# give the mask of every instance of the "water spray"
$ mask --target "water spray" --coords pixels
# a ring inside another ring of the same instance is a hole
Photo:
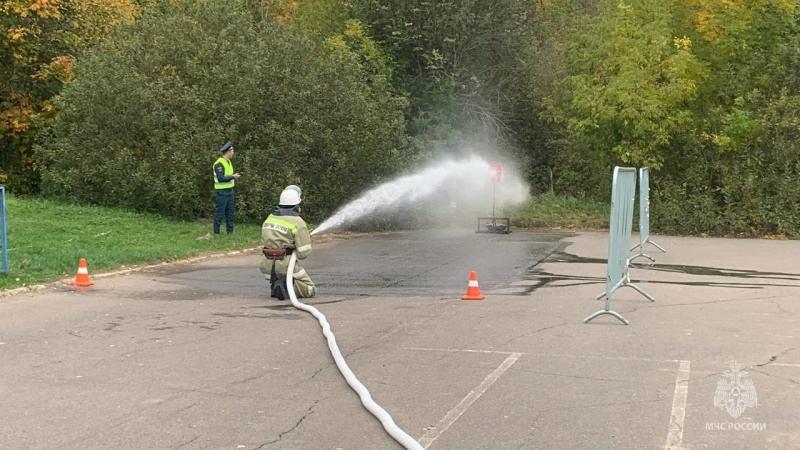
[[[461,161],[445,161],[419,171],[413,174],[400,177],[370,190],[355,200],[347,204],[310,233],[314,235],[332,229],[378,211],[387,210],[405,203],[417,201],[431,196],[443,190],[447,190],[464,201],[473,201],[476,192],[488,192],[493,166],[476,155]],[[524,200],[529,192],[527,186],[515,176],[508,175],[503,195],[508,201],[517,202]],[[494,199],[491,207],[494,209]]]
[[[425,450],[420,444],[396,425],[390,415],[373,400],[368,390],[355,376],[346,363],[337,345],[329,324],[324,315],[312,306],[301,303],[297,300],[293,285],[293,274],[296,261],[296,253],[292,252],[288,268],[287,279],[287,289],[292,303],[294,307],[308,312],[318,319],[323,329],[323,333],[327,339],[329,348],[337,366],[349,385],[359,396],[363,405],[381,422],[384,428],[393,439],[407,449],[412,450]]]

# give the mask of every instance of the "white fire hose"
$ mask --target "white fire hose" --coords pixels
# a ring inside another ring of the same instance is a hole
[[[359,395],[362,403],[381,423],[390,436],[407,449],[412,450],[425,450],[420,444],[396,425],[389,414],[374,401],[366,388],[355,376],[346,363],[338,347],[334,336],[324,315],[315,308],[298,301],[293,286],[293,273],[296,262],[296,253],[293,252],[290,259],[287,276],[287,287],[290,299],[294,307],[308,312],[318,319],[323,329],[323,333],[327,339],[329,348],[337,366],[344,377],[353,390]]]

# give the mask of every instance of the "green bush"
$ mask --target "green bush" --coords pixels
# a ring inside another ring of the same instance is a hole
[[[213,206],[212,165],[222,144],[231,139],[238,150],[232,163],[243,176],[237,184],[237,216],[244,221],[261,221],[276,203],[280,190],[288,184],[299,184],[304,190],[306,216],[311,220],[324,218],[346,199],[402,167],[407,158],[403,115],[407,104],[403,98],[390,94],[385,80],[362,68],[357,51],[345,46],[327,46],[311,41],[292,28],[262,20],[244,1],[201,0],[181,2],[161,1],[136,23],[118,28],[108,41],[78,60],[75,80],[57,99],[58,116],[37,150],[44,194],[85,202],[117,206],[184,219],[212,216]]]

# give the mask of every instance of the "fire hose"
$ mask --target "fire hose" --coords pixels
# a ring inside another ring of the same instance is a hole
[[[327,338],[328,346],[338,368],[350,386],[359,396],[364,407],[368,410],[380,421],[384,428],[391,437],[405,448],[411,450],[424,450],[421,445],[396,425],[390,415],[373,400],[368,390],[355,376],[346,363],[336,343],[335,337],[325,316],[314,307],[298,302],[293,285],[293,274],[296,261],[296,253],[292,252],[288,268],[287,279],[287,289],[292,303],[295,308],[308,312],[318,319],[323,330],[323,334]]]

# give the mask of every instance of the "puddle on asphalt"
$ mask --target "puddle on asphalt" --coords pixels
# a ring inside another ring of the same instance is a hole
[[[744,289],[762,289],[766,286],[795,287],[800,287],[795,284],[780,283],[781,280],[796,282],[800,282],[800,274],[783,272],[766,272],[743,269],[731,269],[712,267],[684,265],[656,264],[634,264],[630,266],[639,270],[648,270],[683,274],[697,276],[711,276],[731,278],[731,281],[659,281],[630,278],[633,283],[642,282],[657,284],[666,284],[696,286],[721,287]],[[564,251],[566,245],[562,245],[554,252],[529,267],[527,280],[539,281],[536,285],[526,287],[521,295],[529,295],[538,289],[550,287],[551,284],[558,283],[557,287],[575,286],[590,284],[603,284],[607,281],[605,277],[594,277],[559,274],[546,271],[540,268],[542,263],[554,263],[607,264],[607,259],[582,257]],[[732,279],[744,280],[757,279],[759,282],[739,282]]]

